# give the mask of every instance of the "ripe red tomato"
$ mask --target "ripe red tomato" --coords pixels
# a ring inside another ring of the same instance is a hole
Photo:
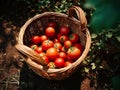
[[[43,52],[43,50],[41,46],[40,46],[35,50],[38,54],[39,53]]]
[[[66,54],[67,50],[67,47],[66,49],[63,45],[60,49],[60,51],[65,52]]]
[[[70,47],[67,52],[68,57],[70,57],[70,59],[75,60],[76,60],[80,57],[81,53],[80,49],[79,49],[75,47]]]
[[[57,26],[56,22],[49,22],[47,26],[48,27],[53,27],[55,29]]]
[[[54,47],[59,51],[62,46],[62,44],[60,43],[54,43]]]
[[[60,43],[60,41],[56,38],[52,41],[55,43]]]
[[[45,30],[46,35],[51,38],[55,36],[55,29],[52,27],[47,27]]]
[[[65,62],[63,58],[56,58],[54,62],[56,66],[56,67],[60,68],[64,67]]]
[[[56,48],[52,47],[53,48],[49,48],[46,52],[47,57],[51,60],[55,60],[58,56],[59,53],[58,52]]]
[[[64,65],[64,67],[68,66],[72,64],[70,61],[66,61]]]
[[[70,29],[66,26],[62,26],[61,28],[60,26],[60,33],[63,35],[68,35],[70,33]]]
[[[80,43],[76,43],[72,45],[75,47],[76,47],[81,50],[81,53],[83,51],[83,47]]]
[[[40,40],[40,36],[33,36],[31,39],[32,43],[37,44],[39,44],[41,39]]]
[[[80,37],[79,36],[78,34],[74,33],[72,33],[69,37],[70,40],[74,43],[79,42]]]
[[[61,36],[60,36],[58,40],[62,43],[63,43],[70,38],[67,37],[69,36],[63,35]]]
[[[70,40],[66,40],[64,43],[64,47],[66,48],[70,48],[72,46],[72,42]]]
[[[54,47],[54,43],[50,40],[47,40],[43,41],[42,45],[42,49],[46,51],[47,50],[52,47]]]
[[[59,52],[59,57],[64,59],[65,61],[67,58],[67,56],[65,52]]]
[[[73,62],[73,61],[67,54],[67,61],[71,62],[72,64]]]
[[[34,44],[29,47],[33,50],[36,50],[38,47],[38,45]]]
[[[48,40],[48,37],[45,35],[41,35],[40,37],[40,41],[41,43],[46,40]]]
[[[49,62],[49,58],[45,55],[43,56],[42,57],[42,58],[45,62],[47,65]]]
[[[55,67],[56,67],[54,62],[49,62],[47,65],[49,69],[55,69]]]

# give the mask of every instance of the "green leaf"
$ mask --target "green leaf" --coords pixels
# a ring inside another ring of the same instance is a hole
[[[110,38],[114,35],[110,32],[106,33],[108,34],[105,34],[107,38]]]
[[[98,42],[97,41],[96,45],[99,46],[102,44]]]
[[[84,68],[85,72],[88,73],[89,71],[89,69],[85,67]]]
[[[120,41],[120,36],[116,36],[116,38],[118,41],[119,43]]]
[[[97,37],[97,34],[93,33],[91,36],[92,39],[93,37],[93,39]]]
[[[93,71],[96,67],[95,63],[91,63],[92,67],[91,67]]]

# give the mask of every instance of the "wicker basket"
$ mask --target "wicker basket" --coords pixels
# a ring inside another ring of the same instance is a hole
[[[85,15],[83,11],[80,7],[76,6],[72,6],[68,11],[68,15],[60,13],[54,12],[47,12],[40,14],[37,15],[27,21],[20,30],[20,32],[18,38],[18,44],[16,46],[17,50],[21,52],[25,58],[25,61],[32,70],[39,75],[44,78],[46,78],[50,80],[61,80],[68,77],[77,69],[80,64],[85,58],[89,51],[91,43],[91,39],[89,31],[87,28],[87,23]],[[65,25],[69,26],[73,32],[77,33],[80,37],[81,42],[80,42],[84,48],[84,50],[80,58],[70,65],[66,67],[58,69],[48,69],[46,68],[46,64],[38,54],[30,48],[28,47],[29,45],[29,41],[32,35],[36,35],[37,34],[39,35],[43,33],[46,26],[48,22],[53,21],[54,21],[58,23],[59,25],[59,27]],[[78,16],[77,17],[77,19],[76,19],[74,15]]]

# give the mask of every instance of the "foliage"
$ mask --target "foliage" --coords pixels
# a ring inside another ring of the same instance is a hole
[[[119,63],[120,65],[120,60],[119,62],[120,56],[120,46],[119,48],[120,42],[120,26],[116,27],[118,28],[113,29],[109,29],[105,30],[102,32],[98,34],[94,33],[91,34],[92,42],[91,49],[87,58],[83,62],[84,67],[82,67],[82,73],[85,78],[86,76],[94,80],[97,78],[99,86],[104,88],[100,88],[104,90],[107,87],[104,87],[104,85],[108,85],[107,89],[110,89],[111,79],[112,77],[115,78],[113,77],[120,74],[118,73],[120,68]],[[100,79],[101,77],[104,78],[106,78],[107,81],[104,81],[104,79]],[[101,81],[98,80],[102,80],[102,82],[103,83],[100,83]],[[103,85],[101,84],[104,83],[106,83]]]
[[[29,7],[29,8],[36,7],[33,9],[37,9],[35,10],[39,13],[47,11],[53,11],[60,12],[64,12],[64,13],[73,5],[80,5],[79,0],[75,1],[69,0],[57,0],[59,1],[53,0],[35,0],[37,1],[31,0],[24,0],[26,4],[27,3]],[[35,5],[32,4],[33,2],[34,4]]]
[[[0,19],[3,18],[9,20],[16,20],[16,22],[19,21],[18,23],[20,23],[20,24],[24,22],[30,17],[33,17],[35,14],[40,13],[38,14],[48,11],[52,11],[66,13],[69,8],[73,5],[80,5],[80,0],[73,0],[75,1],[71,0],[16,0],[13,2],[10,1],[12,0],[1,0],[0,3],[0,9],[1,13],[0,15]],[[23,21],[23,22],[19,22],[22,21]]]
[[[120,26],[118,26],[118,27],[114,29],[110,29],[106,31],[106,30],[101,33],[97,34],[93,33],[91,34],[92,42],[91,49],[89,53],[89,56],[87,57],[85,62],[82,63],[86,64],[91,63],[92,68],[91,66],[91,68],[92,70],[98,68],[97,66],[98,63],[102,63],[100,62],[100,58],[101,60],[105,59],[104,55],[107,54],[107,55],[111,54],[115,54],[115,57],[113,58],[120,58],[119,55],[120,51],[120,47],[118,47],[120,44]],[[98,66],[100,66],[99,68],[101,68],[101,67],[99,64]],[[94,65],[93,63],[94,61]],[[87,71],[89,71],[88,69]]]

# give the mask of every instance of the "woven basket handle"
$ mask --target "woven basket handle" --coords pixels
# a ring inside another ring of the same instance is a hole
[[[71,7],[68,11],[68,16],[70,17],[74,17],[74,10],[76,12],[77,16],[80,21],[81,27],[83,29],[87,27],[87,22],[84,11],[79,7],[78,6],[75,6]]]
[[[31,57],[29,58],[33,60],[33,61],[38,63],[44,66],[44,65],[48,64],[42,59],[43,58],[38,55],[40,54],[38,54],[30,48],[22,44],[16,44],[15,46],[17,49],[19,51],[23,54],[27,56],[27,57]]]

